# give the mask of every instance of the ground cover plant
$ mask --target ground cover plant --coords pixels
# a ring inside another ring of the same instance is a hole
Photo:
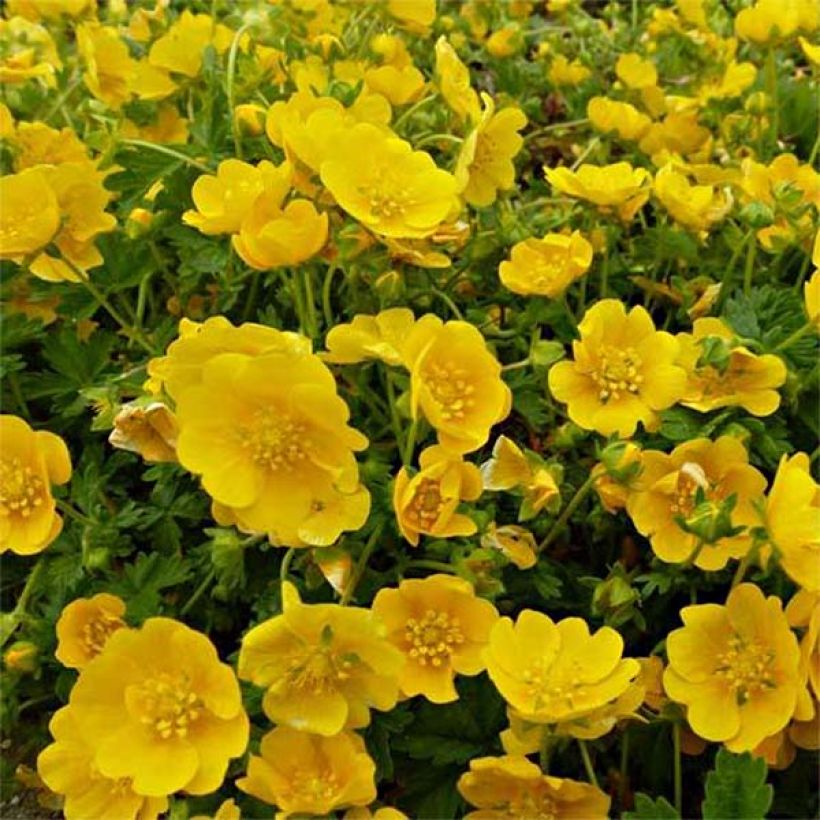
[[[816,816],[820,706],[820,495],[817,484],[820,266],[817,102],[820,10],[814,0],[688,0],[597,3],[586,0],[108,0],[5,0],[0,21],[0,264],[2,275],[0,466],[3,816],[90,818],[221,818],[747,818]]]

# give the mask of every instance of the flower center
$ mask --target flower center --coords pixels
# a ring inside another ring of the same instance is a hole
[[[671,513],[687,517],[692,514],[695,506],[695,497],[698,489],[702,489],[707,501],[721,500],[726,492],[717,485],[712,486],[703,468],[695,462],[685,462],[679,470],[675,492],[671,499],[670,508]]]
[[[36,509],[42,505],[46,495],[46,491],[42,479],[33,471],[31,467],[22,465],[19,458],[0,460],[0,510],[7,513],[15,513],[25,518],[29,517]]]
[[[423,375],[424,383],[439,408],[439,413],[444,421],[460,420],[464,419],[465,415],[474,404],[472,396],[476,389],[466,379],[468,374],[466,369],[450,364],[431,363],[426,368]]]
[[[290,470],[300,461],[307,457],[302,441],[306,427],[287,414],[277,412],[269,408],[262,408],[256,412],[251,424],[240,432],[242,444],[256,464],[271,471]]]
[[[564,265],[563,260],[551,256],[550,258],[539,257],[535,263],[533,274],[533,279],[536,287],[543,288],[551,285],[564,273]]]
[[[306,772],[298,771],[293,772],[289,791],[294,798],[294,802],[303,802],[307,805],[321,804],[330,801],[338,794],[340,785],[335,775],[327,770],[321,770],[317,772]]]
[[[600,350],[598,368],[591,375],[599,390],[599,398],[602,403],[606,403],[611,400],[616,401],[625,393],[637,394],[644,379],[640,372],[642,362],[633,347],[623,349],[606,346]]]
[[[409,521],[419,529],[429,530],[434,527],[441,514],[444,502],[440,492],[439,482],[426,478],[421,481],[405,514]]]
[[[117,630],[121,628],[126,624],[119,617],[110,615],[101,612],[98,616],[84,625],[82,631],[82,640],[89,654],[93,656],[99,654],[103,649],[109,637]]]
[[[734,691],[738,705],[743,705],[751,696],[766,690],[776,688],[776,683],[772,667],[775,657],[774,651],[756,641],[747,641],[736,634],[729,639],[726,651],[718,655],[718,664],[714,672],[723,678]]]
[[[558,808],[555,802],[549,795],[544,793],[540,794],[526,791],[518,799],[510,804],[511,816],[531,818],[531,820],[555,820],[559,817]]]
[[[464,640],[459,620],[446,613],[430,609],[420,618],[409,618],[405,625],[405,638],[409,646],[408,656],[424,667],[428,664],[438,668]]]
[[[372,217],[379,219],[390,219],[402,216],[408,207],[414,203],[401,186],[394,184],[389,184],[389,180],[382,179],[371,186],[361,186],[358,191],[368,202]]]
[[[183,674],[174,675],[163,672],[145,681],[139,688],[137,694],[137,708],[140,714],[140,722],[149,727],[163,740],[173,737],[185,738],[191,724],[198,720],[205,705],[191,689],[191,684],[187,675]]]
[[[295,655],[290,661],[279,686],[318,694],[335,691],[339,685],[351,677],[352,670],[358,659],[353,653],[339,655],[331,651],[325,640],[321,647],[311,647]]]
[[[538,663],[526,668],[521,678],[529,689],[530,696],[533,700],[533,711],[537,712],[545,709],[551,712],[581,709],[584,706],[577,701],[582,694],[584,685],[578,675],[562,675],[560,679],[551,674],[551,669],[542,663]]]

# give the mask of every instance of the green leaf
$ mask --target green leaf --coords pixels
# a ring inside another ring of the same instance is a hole
[[[693,411],[680,407],[674,407],[661,412],[661,426],[659,432],[662,437],[673,442],[684,442],[698,437],[703,423],[703,416]]]
[[[717,752],[714,770],[707,775],[705,790],[706,796],[702,806],[704,820],[728,820],[733,817],[742,820],[761,820],[765,817],[773,799],[773,787],[766,784],[767,766],[763,759],[753,757],[748,751],[741,755],[736,755],[722,749]]]
[[[661,820],[679,818],[680,816],[672,805],[663,797],[659,797],[654,800],[646,794],[640,793],[635,794],[635,811],[624,812],[623,816],[624,820]]]

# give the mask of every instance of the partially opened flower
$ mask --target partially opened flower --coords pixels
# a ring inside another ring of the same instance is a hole
[[[77,47],[85,67],[83,79],[90,92],[98,99],[113,109],[118,109],[131,98],[131,84],[135,70],[135,61],[130,55],[128,47],[115,28],[101,25],[95,21],[80,24],[76,29]]]
[[[283,613],[252,628],[243,638],[238,663],[239,677],[266,689],[262,707],[272,721],[297,729],[330,737],[347,728],[359,728],[369,724],[371,707],[385,711],[393,708],[398,698],[400,678],[404,664],[403,654],[386,639],[384,626],[370,610],[333,604],[303,604],[294,586],[289,583],[284,587]]]
[[[280,726],[267,733],[261,740],[259,755],[251,755],[246,775],[236,781],[238,789],[278,808],[277,818],[286,818],[293,815],[323,816],[348,807],[369,805],[376,797],[375,776],[375,764],[367,752],[362,737],[352,732],[342,732],[330,737],[317,736],[285,726]]]
[[[468,123],[478,123],[481,116],[479,98],[475,90],[471,88],[469,70],[462,62],[444,35],[437,40],[435,48],[436,62],[435,69],[440,92],[448,105],[460,120]]]
[[[587,105],[587,116],[595,129],[605,134],[615,132],[622,140],[633,141],[639,139],[651,125],[651,120],[647,115],[640,112],[630,104],[609,99],[605,97],[597,96],[590,99]]]
[[[658,424],[658,412],[669,407],[682,398],[686,382],[686,371],[675,363],[679,350],[677,341],[668,333],[656,330],[650,316],[643,307],[634,307],[628,313],[621,301],[606,299],[600,301],[587,311],[578,328],[582,339],[573,343],[574,361],[559,362],[550,369],[548,378],[549,388],[555,398],[566,403],[569,416],[579,426],[607,435],[617,433],[623,437],[632,436],[639,421],[650,430]]]
[[[194,78],[200,73],[205,48],[210,45],[220,55],[229,49],[235,35],[234,31],[223,24],[217,22],[208,14],[194,14],[186,8],[175,22],[151,46],[148,57],[149,62],[153,66]],[[247,43],[248,39],[246,34],[241,44]]]
[[[464,816],[473,820],[503,820],[507,818],[549,817],[554,818],[583,818],[587,820],[603,820],[608,817],[610,798],[599,789],[590,784],[544,774],[537,766],[522,755],[508,755],[500,757],[487,757],[470,760],[470,770],[461,776],[457,785],[458,791],[466,801],[479,809]]]
[[[86,665],[72,691],[68,704],[79,734],[91,748],[94,768],[104,777],[129,779],[136,794],[158,798],[183,789],[192,794],[208,794],[221,786],[230,759],[242,755],[248,742],[249,724],[242,705],[239,686],[232,669],[220,662],[212,642],[204,635],[171,618],[149,618],[139,629],[119,629],[109,637],[104,650]]]
[[[576,59],[571,61],[563,54],[558,54],[551,62],[547,75],[549,81],[556,86],[576,86],[583,82],[590,77],[592,73],[590,69],[580,61]]]
[[[670,663],[664,674],[664,686],[670,698],[686,706],[688,721],[694,732],[707,740],[725,743],[728,750],[738,753],[753,749],[765,738],[785,727],[795,713],[799,701],[808,699],[800,667],[800,654],[797,642],[783,613],[781,600],[773,596],[766,598],[754,584],[742,583],[731,591],[724,606],[713,604],[688,606],[681,611],[684,627],[671,632],[665,641]]]
[[[326,339],[327,352],[320,354],[322,360],[335,364],[353,364],[372,359],[378,359],[389,365],[396,366],[402,364],[401,349],[415,322],[414,313],[408,308],[391,308],[380,312],[374,316],[361,314],[354,316],[352,322],[334,326],[328,333]]]
[[[80,598],[73,601],[64,608],[56,625],[58,645],[54,655],[63,665],[71,668],[82,669],[95,657],[102,652],[108,640],[114,632],[126,626],[123,619],[126,609],[125,602],[118,597],[107,593],[99,593],[90,598]]]
[[[472,535],[478,530],[475,522],[465,514],[456,511],[462,501],[474,501],[480,496],[482,488],[481,475],[477,467],[462,460],[461,455],[455,455],[440,446],[432,446],[423,451],[419,458],[420,471],[411,476],[406,468],[401,469],[395,480],[393,495],[393,505],[401,534],[414,546],[418,545],[420,535],[424,534],[443,538]]]
[[[726,194],[716,190],[712,186],[691,184],[685,175],[676,171],[670,163],[664,166],[656,175],[653,185],[653,191],[658,200],[678,224],[696,231],[707,231],[726,216],[732,205],[732,199]]]
[[[619,55],[616,65],[616,75],[628,87],[634,89],[640,89],[653,87],[657,85],[658,78],[657,69],[652,61],[642,58],[638,53],[631,52]]]
[[[486,531],[481,538],[482,547],[498,550],[512,563],[519,569],[528,569],[536,565],[536,541],[531,531],[516,525],[497,526],[495,522],[491,522]]]
[[[178,427],[175,416],[167,406],[161,402],[135,403],[122,406],[114,419],[114,427],[109,437],[109,443],[116,448],[140,454],[147,462],[176,462],[176,444],[178,433]]]
[[[420,694],[435,703],[445,703],[457,700],[458,696],[454,686],[455,674],[476,675],[485,669],[482,653],[488,641],[490,631],[498,616],[495,606],[476,596],[471,582],[448,575],[433,575],[423,579],[403,580],[397,588],[386,588],[378,591],[371,610],[385,623],[388,639],[405,655],[406,663],[401,678],[401,691],[407,698]]]

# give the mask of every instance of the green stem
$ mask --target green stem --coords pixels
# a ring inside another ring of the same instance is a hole
[[[594,137],[587,147],[579,156],[572,165],[570,170],[574,172],[588,157],[600,142],[601,138],[599,137]]]
[[[411,423],[408,429],[404,447],[402,454],[402,462],[404,466],[408,466],[412,463],[412,459],[414,450],[418,424],[418,420],[414,419]]]
[[[215,570],[211,569],[206,576],[180,611],[180,617],[184,617],[189,612],[202,596],[215,578]]]
[[[432,293],[442,300],[447,305],[458,320],[463,320],[463,316],[453,300],[444,292],[434,287],[431,287]]]
[[[136,139],[121,139],[121,144],[145,149],[154,151],[176,159],[200,170],[205,173],[212,174],[212,169],[199,161],[180,152],[166,146]]]
[[[252,275],[249,291],[243,311],[243,321],[250,321],[257,302],[262,272],[255,269]]]
[[[450,142],[459,145],[463,142],[463,139],[454,135],[443,133],[435,133],[431,134],[428,134],[419,139],[414,142],[414,147],[418,148],[424,145],[441,141]]]
[[[757,558],[759,551],[759,544],[755,543],[741,559],[732,580],[731,588],[733,588],[742,582],[749,567]]]
[[[305,300],[309,325],[309,335],[313,340],[318,334],[318,322],[316,310],[316,306],[311,273],[310,269],[304,268],[302,277],[304,284]]]
[[[503,365],[501,368],[501,372],[506,372],[519,369],[526,368],[532,363],[530,358],[528,356],[527,358],[519,361]]]
[[[366,544],[356,564],[348,584],[341,597],[339,603],[343,606],[347,605],[351,599],[364,573],[369,559],[372,554],[384,528],[385,523],[382,521],[376,526]]]
[[[288,579],[288,575],[291,564],[295,556],[296,550],[295,548],[291,547],[286,552],[282,560],[280,567],[280,581],[283,585]]]
[[[439,561],[424,559],[417,559],[407,562],[404,566],[405,569],[411,568],[436,570],[450,574],[457,574],[456,570],[452,565]]]
[[[775,51],[774,47],[770,47],[767,54],[766,71],[766,80],[771,101],[772,117],[771,128],[770,132],[773,145],[776,147],[779,134],[779,96],[777,70]]]
[[[745,234],[735,248],[729,261],[722,279],[721,288],[719,299],[720,305],[728,297],[732,278],[737,261],[748,242],[755,243],[755,236],[753,228]]]
[[[789,347],[799,340],[811,330],[815,328],[814,322],[808,322],[793,333],[782,342],[774,348],[775,352],[787,349]]]
[[[423,98],[412,105],[398,117],[393,126],[393,130],[396,132],[407,120],[411,116],[422,107],[437,99],[438,94],[434,94]]]
[[[589,782],[598,789],[598,783],[592,763],[587,745],[585,741],[579,738],[578,742],[584,767]]]
[[[524,137],[525,142],[555,131],[571,128],[587,124],[589,121],[588,117],[575,120],[551,124],[543,127],[531,132]]]
[[[231,118],[233,138],[236,157],[243,160],[241,133],[241,127],[235,115],[234,84],[237,54],[241,38],[250,25],[248,22],[236,31],[230,47],[227,66],[226,85],[226,92],[228,104],[229,114]]]
[[[674,803],[678,816],[682,817],[682,772],[681,743],[680,724],[675,722],[672,729],[673,735],[673,764],[674,768],[673,772],[674,780]]]
[[[29,421],[31,418],[31,414],[20,387],[16,372],[10,369],[5,375],[8,381],[13,396],[23,417]]]
[[[753,278],[754,265],[756,257],[757,247],[757,242],[753,239],[748,246],[744,272],[744,293],[747,297],[751,295],[751,291]]]
[[[92,519],[79,511],[75,507],[69,503],[60,499],[55,499],[55,504],[58,509],[69,517],[86,526],[96,526],[96,522]]]
[[[9,617],[7,631],[2,636],[2,642],[0,642],[0,648],[4,646],[12,636],[22,621],[27,606],[45,566],[45,557],[40,557],[30,572],[28,576],[15,606]]]
[[[595,477],[591,474],[582,485],[581,485],[538,547],[537,552],[541,552],[547,548],[557,537],[563,530],[568,520],[580,504],[592,489],[595,482]]]
[[[334,264],[329,265],[324,278],[322,290],[322,307],[327,331],[335,324],[335,318],[333,314],[331,302],[331,293],[333,277],[338,269]]]
[[[391,424],[396,442],[398,448],[402,436],[402,426],[398,411],[393,375],[391,371],[387,370],[385,374],[388,402]]]
[[[548,727],[545,724],[542,728],[541,742],[539,748],[539,764],[541,769],[544,774],[548,773],[550,760],[552,749],[552,737]]]
[[[628,782],[629,760],[629,730],[628,726],[623,731],[621,745],[620,768],[620,774],[618,788],[618,794],[620,807],[623,811]]]

